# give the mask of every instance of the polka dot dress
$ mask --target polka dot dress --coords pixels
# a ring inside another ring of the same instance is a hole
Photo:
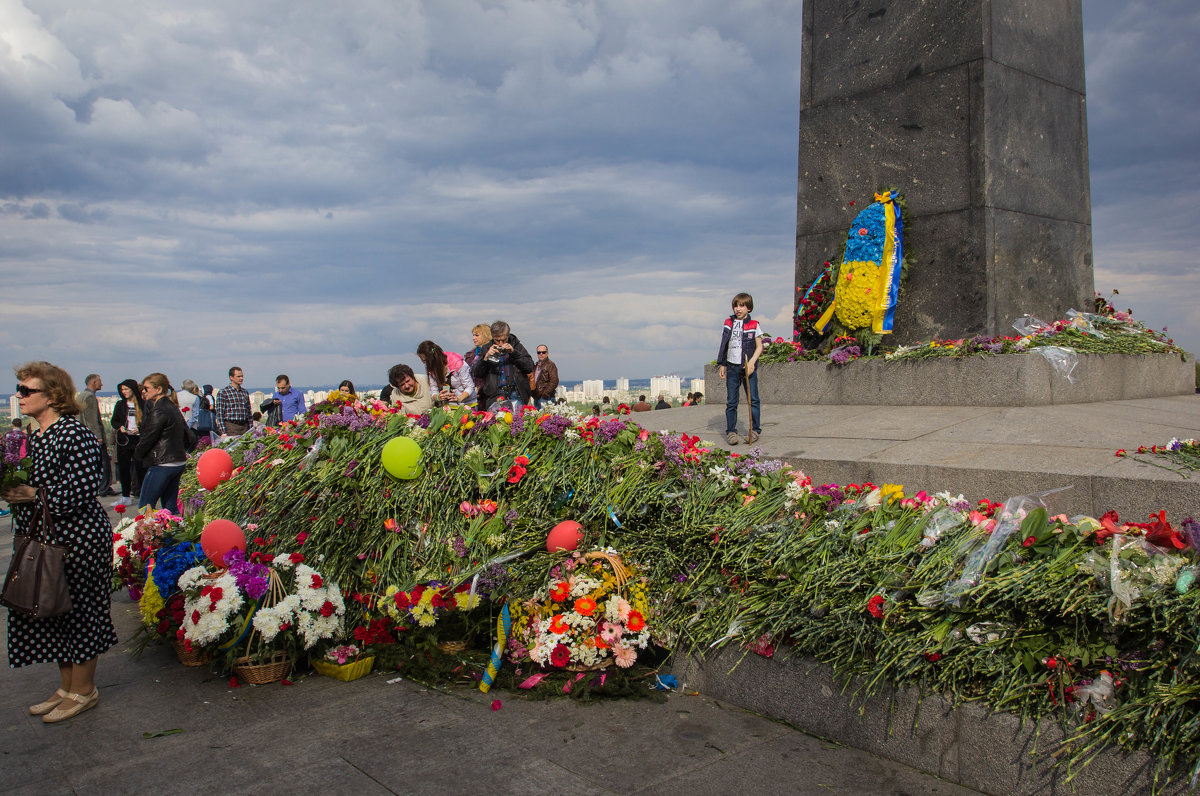
[[[8,622],[8,663],[13,668],[41,662],[83,663],[106,651],[118,641],[111,617],[111,594],[112,526],[96,495],[103,479],[98,439],[73,416],[64,416],[44,430],[44,434],[30,436],[31,485],[46,487],[50,512],[56,527],[55,543],[66,545],[70,550],[65,570],[74,608],[64,615],[43,619],[30,619],[10,610]],[[19,534],[29,527],[37,503],[13,504]]]

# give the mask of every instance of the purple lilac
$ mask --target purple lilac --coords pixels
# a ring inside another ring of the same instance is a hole
[[[353,478],[360,461],[355,459],[348,464],[343,473],[343,476],[347,478]]]
[[[840,505],[843,501],[845,497],[843,490],[837,484],[825,484],[813,489],[812,494],[816,496],[830,498],[833,505]]]
[[[619,420],[612,420],[599,423],[595,429],[594,434],[594,438],[598,444],[606,444],[612,442],[624,428],[623,422]]]
[[[423,429],[427,429],[429,427],[431,420],[430,416],[427,414],[423,414],[418,418],[417,422],[417,426]]]
[[[843,365],[855,358],[861,356],[861,350],[858,346],[850,345],[838,349],[833,352],[831,356],[831,361],[837,365]]]
[[[515,509],[511,509],[504,514],[503,517],[506,527],[511,528],[519,517],[519,512]]]
[[[551,415],[541,422],[540,427],[543,432],[549,436],[557,439],[561,439],[566,430],[572,427],[572,421],[567,417],[559,415]]]
[[[485,597],[489,597],[493,594],[507,585],[510,578],[508,570],[503,564],[493,564],[480,572],[477,587],[477,592]]]
[[[525,420],[525,416],[524,412],[519,411],[514,413],[510,429],[510,433],[512,436],[516,436],[524,431]]]
[[[455,555],[460,558],[466,557],[467,553],[467,547],[465,541],[461,535],[456,535],[452,541],[452,545]]]
[[[685,463],[682,457],[684,449],[684,444],[681,437],[664,434],[663,436],[664,450],[664,458],[671,463],[679,467],[684,467]]]

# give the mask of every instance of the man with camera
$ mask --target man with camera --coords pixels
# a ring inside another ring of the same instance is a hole
[[[472,375],[484,383],[479,392],[479,408],[489,410],[497,401],[507,401],[513,410],[530,402],[529,374],[533,372],[535,367],[531,356],[516,336],[512,334],[509,326],[506,322],[498,320],[491,324],[492,340],[486,346],[472,368]]]

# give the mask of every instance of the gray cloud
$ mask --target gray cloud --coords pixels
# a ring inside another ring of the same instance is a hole
[[[318,3],[146,2],[80,9],[54,0],[0,3],[0,236],[0,267],[21,290],[0,298],[1,346],[10,359],[53,357],[80,373],[108,366],[107,380],[159,370],[212,383],[237,359],[251,376],[287,370],[295,382],[374,381],[426,337],[464,350],[475,322],[506,316],[526,342],[547,341],[568,378],[695,369],[713,356],[713,328],[739,289],[757,294],[760,317],[775,335],[790,332],[801,4],[786,1],[668,3],[471,1]],[[1182,298],[1197,240],[1189,218],[1197,125],[1189,53],[1198,13],[1183,2],[1127,4],[1089,0],[1085,8],[1098,287],[1118,286],[1139,313],[1181,330],[1178,338],[1200,349],[1200,322]]]

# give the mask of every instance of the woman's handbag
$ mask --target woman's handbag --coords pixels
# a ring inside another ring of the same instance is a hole
[[[14,612],[31,618],[40,619],[65,614],[73,608],[65,572],[66,559],[69,553],[68,547],[48,542],[56,535],[44,488],[39,488],[37,501],[40,511],[35,510],[26,535],[16,535],[13,556],[0,598],[0,602]]]

